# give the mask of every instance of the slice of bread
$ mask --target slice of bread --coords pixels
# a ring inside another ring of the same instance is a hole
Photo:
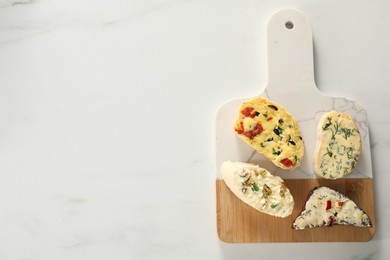
[[[350,115],[345,114],[334,111],[332,111],[323,115],[318,124],[317,131],[317,139],[313,163],[313,169],[316,175],[328,179],[339,179],[350,173],[355,166],[361,154],[361,138],[358,128],[353,119]]]
[[[281,106],[271,101],[264,98],[254,98],[245,102],[241,107],[239,111],[239,115],[234,125],[234,130],[238,136],[248,144],[273,162],[277,166],[284,169],[293,169],[299,165],[304,155],[304,146],[301,135],[299,126],[295,118]]]
[[[294,200],[289,190],[281,178],[273,175],[265,169],[262,168],[257,165],[239,162],[226,161],[221,165],[221,170],[224,181],[229,188],[239,199],[259,211],[270,215],[284,218],[291,215],[294,205]]]
[[[331,226],[336,224],[343,225],[351,225],[359,227],[371,227],[371,221],[367,214],[354,202],[340,193],[327,187],[317,187],[310,193],[304,209],[299,216],[298,216],[293,224],[293,229],[301,229],[325,226]]]

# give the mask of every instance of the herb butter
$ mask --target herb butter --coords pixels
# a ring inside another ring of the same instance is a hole
[[[320,120],[317,130],[317,141],[314,156],[314,172],[319,176],[328,179],[339,179],[349,174],[355,166],[361,154],[361,139],[359,131],[353,119],[350,115],[345,114],[334,111],[332,111],[325,114]]]

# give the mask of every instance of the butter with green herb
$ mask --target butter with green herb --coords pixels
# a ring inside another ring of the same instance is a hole
[[[314,156],[314,170],[315,174],[323,178],[330,179],[339,179],[349,174],[355,166],[359,159],[361,152],[361,137],[357,126],[352,116],[334,111],[332,111],[327,113],[320,119],[317,131],[317,141]]]

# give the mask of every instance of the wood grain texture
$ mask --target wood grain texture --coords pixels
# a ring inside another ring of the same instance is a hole
[[[293,196],[295,201],[295,205],[292,215],[286,218],[278,218],[261,213],[243,202],[236,197],[225,184],[223,180],[216,180],[217,210],[217,226],[219,238],[224,242],[237,243],[276,242],[343,242],[368,241],[373,238],[376,229],[374,203],[373,179],[369,178],[365,179],[342,179],[336,180],[314,179],[286,179],[285,181]],[[292,224],[295,219],[301,212],[308,197],[310,191],[318,186],[326,186],[338,191],[354,201],[367,213],[371,220],[372,224],[372,228],[363,228],[348,226],[335,225],[331,227],[323,227],[300,230],[292,230]]]

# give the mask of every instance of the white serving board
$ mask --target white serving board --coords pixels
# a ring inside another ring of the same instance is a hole
[[[344,97],[332,97],[322,94],[318,89],[314,80],[312,33],[308,19],[303,13],[295,9],[283,9],[272,16],[269,21],[267,29],[268,73],[268,78],[266,86],[262,93],[254,97],[264,97],[276,102],[292,114],[298,121],[305,146],[305,154],[300,166],[293,170],[283,170],[277,167],[267,159],[237,137],[233,129],[233,125],[238,115],[238,111],[243,102],[253,97],[240,98],[232,100],[226,103],[219,109],[216,119],[216,153],[217,179],[222,179],[220,168],[222,162],[229,160],[256,163],[267,169],[272,173],[286,179],[306,179],[317,178],[312,169],[313,154],[316,140],[316,129],[318,121],[324,113],[333,110],[349,114],[353,116],[360,130],[362,141],[362,151],[361,156],[355,168],[346,178],[372,178],[372,168],[368,125],[366,111],[357,102]],[[286,23],[293,24],[293,28],[287,28]],[[259,90],[263,88],[259,85]]]

